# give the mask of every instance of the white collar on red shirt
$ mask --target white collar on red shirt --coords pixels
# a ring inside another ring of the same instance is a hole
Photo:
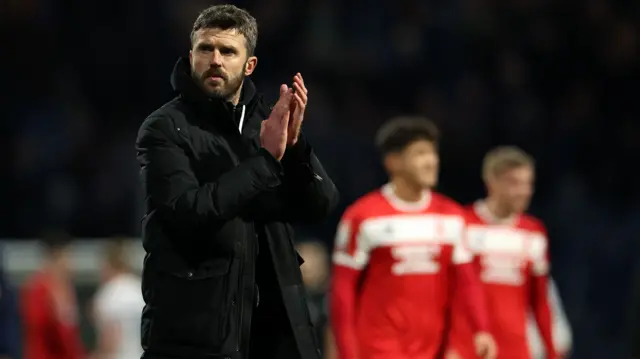
[[[406,201],[398,197],[395,193],[395,189],[393,184],[387,183],[382,187],[381,192],[382,194],[387,200],[394,209],[404,212],[416,212],[426,210],[430,205],[432,196],[430,190],[424,190],[422,193],[421,198],[417,201],[412,202]]]
[[[478,200],[473,204],[474,211],[479,218],[488,224],[493,224],[500,225],[511,226],[515,225],[518,220],[520,216],[515,214],[504,218],[500,218],[496,216],[492,213],[487,205],[485,200]]]

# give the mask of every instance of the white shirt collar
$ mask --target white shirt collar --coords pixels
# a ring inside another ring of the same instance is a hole
[[[389,182],[382,187],[381,192],[384,197],[385,197],[392,207],[399,211],[406,212],[417,212],[426,210],[430,205],[432,196],[431,191],[427,190],[423,191],[419,200],[412,202],[406,201],[400,198],[396,195],[394,185]]]
[[[511,226],[515,225],[519,218],[519,215],[512,215],[505,218],[500,218],[496,216],[492,213],[487,205],[485,200],[478,200],[473,204],[473,209],[477,216],[485,222],[489,224],[503,225],[507,226]]]

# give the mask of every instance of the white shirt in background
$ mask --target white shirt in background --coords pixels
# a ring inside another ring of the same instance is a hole
[[[119,344],[112,355],[107,359],[124,359],[139,358],[142,354],[141,342],[140,337],[141,315],[144,304],[141,291],[141,281],[137,276],[129,274],[124,274],[116,277],[103,285],[97,292],[95,303],[95,312],[97,317],[98,323],[113,324],[119,326]]]

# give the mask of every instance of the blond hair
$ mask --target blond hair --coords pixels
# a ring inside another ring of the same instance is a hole
[[[520,148],[513,146],[500,146],[489,151],[485,156],[483,161],[482,174],[484,180],[501,174],[510,169],[526,166],[533,168],[535,166],[535,162],[532,157]]]
[[[121,238],[114,238],[109,240],[105,246],[104,251],[104,257],[107,264],[114,269],[119,271],[126,272],[130,272],[130,263],[127,248],[127,241]]]

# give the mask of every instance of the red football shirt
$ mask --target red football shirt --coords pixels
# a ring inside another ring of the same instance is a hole
[[[23,289],[21,308],[24,320],[24,336],[25,342],[24,359],[84,359],[84,352],[81,342],[77,320],[77,310],[75,298],[72,290],[65,285],[58,283],[49,275],[45,273],[38,273],[29,280]]]
[[[462,208],[453,201],[437,193],[425,192],[421,201],[412,203],[405,202],[396,197],[390,184],[380,190],[370,193],[348,208],[343,217],[337,233],[335,251],[333,256],[334,268],[331,295],[331,320],[340,359],[434,359],[442,348],[447,310],[450,302],[451,270],[455,267],[463,290],[471,291],[469,298],[479,298],[480,283],[474,279],[471,254],[461,245],[466,229]],[[482,305],[472,310],[478,326],[486,325]]]
[[[530,355],[527,340],[527,325],[528,313],[532,310],[537,322],[540,333],[550,358],[554,358],[556,354],[552,344],[551,317],[549,308],[547,284],[549,265],[547,251],[547,236],[545,228],[539,220],[527,215],[522,215],[500,221],[493,217],[483,201],[479,201],[467,209],[468,237],[468,246],[474,254],[474,263],[481,279],[490,315],[489,320],[490,331],[496,339],[499,359],[529,359]],[[459,298],[455,298],[450,346],[463,359],[475,359],[472,340],[472,331],[469,321],[457,307]]]

